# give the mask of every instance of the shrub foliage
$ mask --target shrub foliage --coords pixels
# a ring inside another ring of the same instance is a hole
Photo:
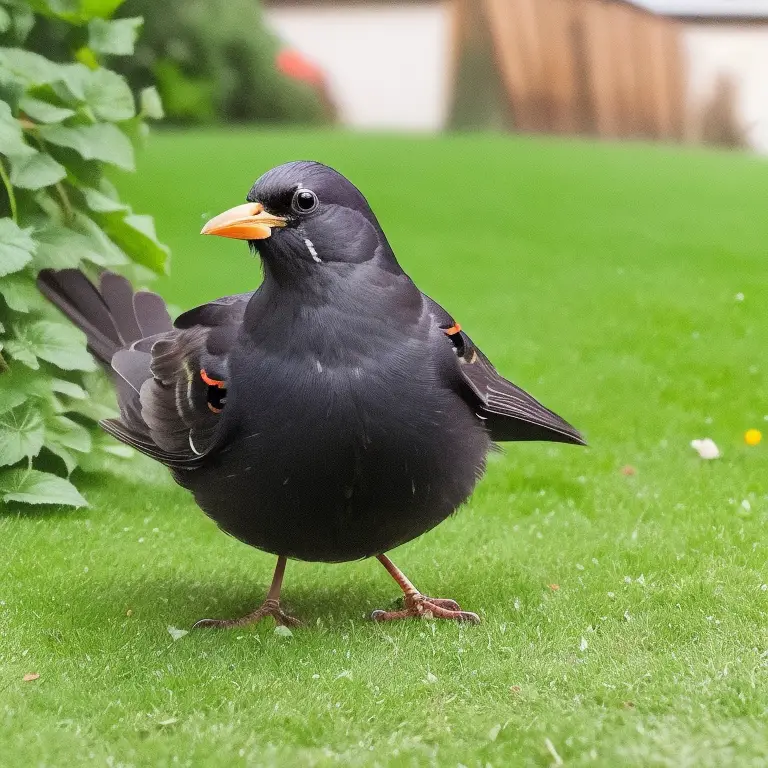
[[[140,92],[138,108],[126,79],[102,65],[106,57],[131,55],[142,21],[138,18],[110,20],[121,0],[0,0],[0,339],[0,499],[7,502],[86,504],[69,477],[76,468],[98,469],[108,453],[124,454],[125,449],[94,429],[96,419],[114,414],[109,386],[86,350],[84,336],[38,294],[34,280],[40,269],[78,267],[93,275],[103,268],[118,269],[142,280],[167,268],[168,250],[156,238],[152,217],[136,214],[120,199],[109,177],[111,169],[134,170],[134,145],[146,134],[145,118],[162,118],[162,103],[152,87]],[[48,18],[71,27],[73,45],[70,61],[53,61],[24,47],[37,20]]]
[[[126,53],[135,17],[144,18],[143,30],[133,55],[120,57],[112,63],[113,69],[126,76],[134,91],[156,83],[169,119],[178,123],[211,122],[221,118],[228,121],[317,122],[326,118],[317,94],[308,87],[281,74],[274,63],[280,43],[265,27],[260,3],[255,0],[126,0],[119,11],[122,27],[97,26],[93,33],[102,36],[109,53]],[[61,23],[57,18],[45,18],[30,32],[28,49],[50,56],[52,52],[63,52],[87,43],[85,32],[91,34],[91,27],[86,30]],[[112,30],[107,41],[105,29]]]

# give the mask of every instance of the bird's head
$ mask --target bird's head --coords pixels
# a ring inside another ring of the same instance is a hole
[[[302,271],[328,263],[360,263],[374,259],[384,262],[383,266],[396,267],[396,262],[377,220],[361,192],[341,174],[329,167],[316,162],[298,161],[279,166],[269,171],[256,181],[247,196],[247,202],[226,211],[207,222],[201,233],[245,240],[256,249],[271,269],[286,272]]]

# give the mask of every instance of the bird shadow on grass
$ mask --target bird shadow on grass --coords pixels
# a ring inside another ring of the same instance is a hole
[[[233,619],[245,615],[258,607],[265,598],[268,585],[263,579],[254,577],[252,582],[232,584],[232,577],[213,579],[207,583],[181,576],[170,579],[160,574],[128,583],[110,580],[100,584],[91,582],[91,586],[100,599],[90,609],[102,614],[101,621],[123,618],[129,609],[134,620],[148,621],[188,628],[201,618]],[[332,631],[353,623],[367,622],[371,612],[377,609],[391,610],[402,607],[402,597],[396,585],[358,579],[347,584],[336,582],[328,586],[293,584],[284,589],[281,604],[285,611],[300,620],[305,627],[321,626]],[[448,597],[470,600],[469,587],[449,579],[436,585],[433,596]]]
[[[151,619],[184,627],[190,626],[202,618],[238,618],[256,609],[266,597],[269,582],[256,578],[250,583],[233,584],[230,576],[225,580],[213,579],[208,583],[185,577],[170,579],[160,575],[129,583],[108,581],[102,584],[91,583],[100,600],[92,607],[103,613],[103,619],[125,616],[127,609],[138,619]],[[334,584],[333,587],[314,587],[297,585],[285,589],[281,603],[284,610],[300,619],[306,625],[315,625],[319,620],[326,626],[334,626],[369,615],[375,608],[389,608],[398,594],[393,590],[388,596],[380,586]]]

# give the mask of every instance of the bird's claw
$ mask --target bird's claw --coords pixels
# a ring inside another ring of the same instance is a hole
[[[257,622],[270,615],[278,626],[296,627],[302,625],[299,620],[283,612],[278,600],[268,599],[256,610],[240,618],[231,620],[201,619],[193,625],[192,629],[207,628],[231,628],[247,626]]]
[[[404,599],[405,606],[403,610],[392,611],[376,610],[372,612],[371,619],[381,622],[407,618],[424,618],[445,619],[470,623],[479,623],[480,619],[477,614],[462,610],[457,602],[451,599],[433,598],[419,594],[414,595],[406,595]]]

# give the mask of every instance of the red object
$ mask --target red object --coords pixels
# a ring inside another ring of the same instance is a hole
[[[305,58],[299,51],[292,49],[283,49],[277,54],[276,61],[276,65],[279,71],[289,77],[317,86],[321,86],[324,80],[324,75],[322,70],[319,66]]]

